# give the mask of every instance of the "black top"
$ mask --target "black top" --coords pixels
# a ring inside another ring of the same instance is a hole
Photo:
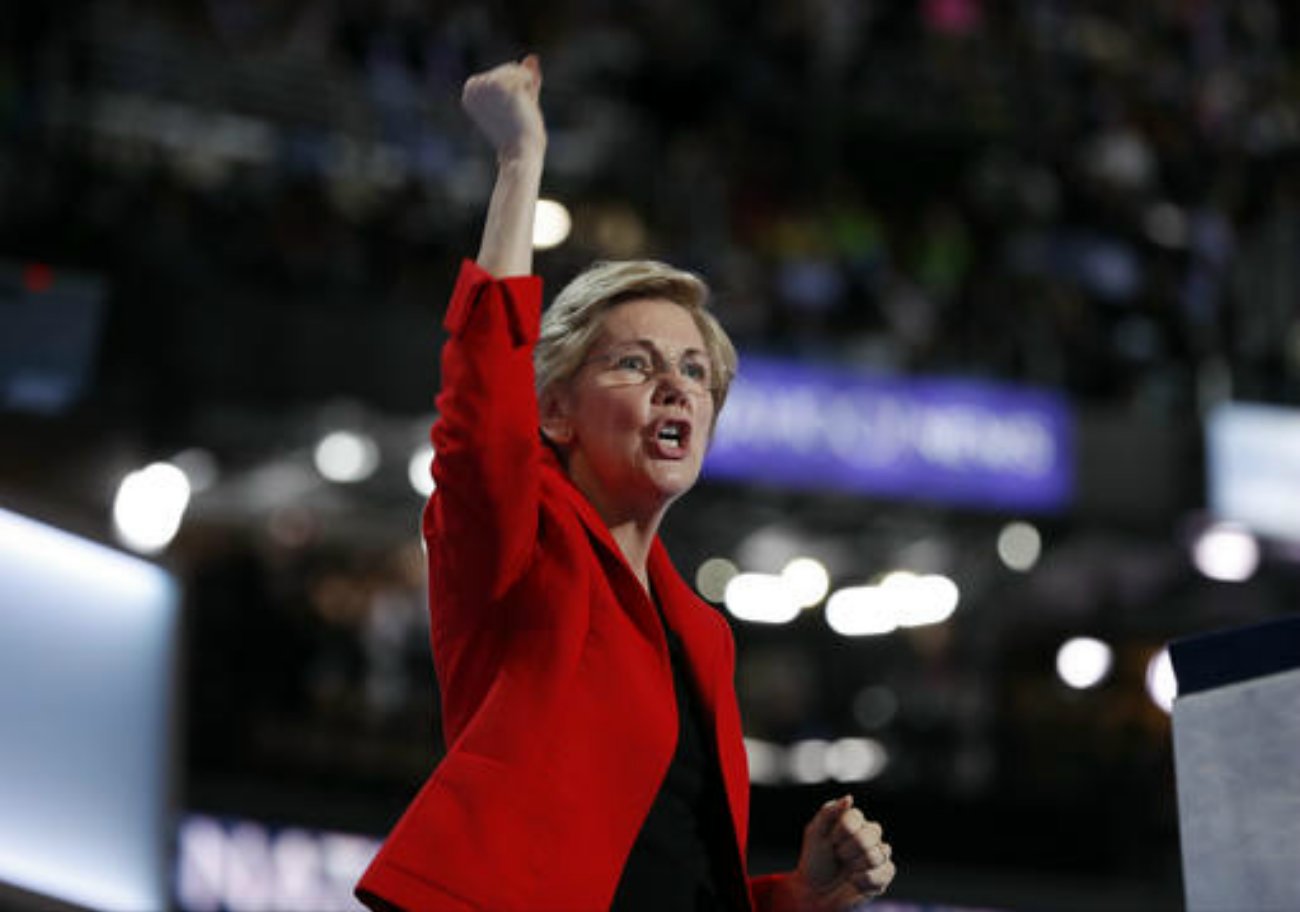
[[[750,908],[733,848],[735,838],[720,769],[713,747],[712,726],[695,693],[682,643],[665,622],[673,673],[679,723],[677,748],[663,782],[626,863],[610,912],[677,912],[733,912]]]

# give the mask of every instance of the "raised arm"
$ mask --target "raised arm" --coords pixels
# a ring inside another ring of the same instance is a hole
[[[520,62],[500,65],[467,81],[461,98],[464,108],[491,143],[497,156],[497,176],[486,219],[477,264],[498,279],[529,274],[532,268],[532,228],[542,172],[547,138],[539,103],[541,72],[537,56],[529,55]]]
[[[442,385],[437,402],[439,417],[432,430],[436,489],[424,516],[433,578],[439,586],[456,585],[461,597],[437,600],[439,623],[477,622],[477,614],[454,609],[495,602],[527,566],[535,543],[541,450],[532,358],[541,312],[541,279],[530,275],[532,264],[532,227],[547,140],[539,104],[540,69],[535,56],[504,64],[470,78],[463,89],[463,107],[493,146],[499,168],[476,263],[462,266],[444,322],[448,335],[441,358]]]

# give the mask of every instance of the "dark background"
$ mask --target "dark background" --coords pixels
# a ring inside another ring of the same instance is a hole
[[[216,472],[163,561],[186,585],[184,807],[194,810],[383,834],[441,751],[424,628],[418,498],[405,481],[405,458],[431,421],[442,310],[459,258],[473,254],[491,177],[489,156],[458,109],[459,86],[470,72],[532,50],[542,55],[551,138],[545,192],[571,208],[574,235],[536,264],[552,290],[592,258],[648,255],[703,272],[716,288],[718,312],[743,351],[853,365],[887,374],[973,376],[1048,388],[1066,395],[1078,419],[1076,498],[1060,513],[1035,518],[1046,548],[1032,573],[1008,571],[993,546],[1007,515],[939,504],[704,483],[671,514],[664,536],[685,577],[707,557],[755,551],[755,534],[788,549],[838,555],[837,581],[861,581],[924,550],[962,585],[962,606],[948,624],[866,640],[839,639],[813,612],[778,630],[735,623],[747,733],[776,742],[870,734],[890,750],[890,766],[856,791],[897,848],[900,898],[1035,908],[1167,908],[1181,903],[1169,719],[1144,693],[1146,661],[1173,637],[1288,613],[1297,600],[1296,551],[1273,541],[1249,583],[1215,583],[1196,574],[1186,548],[1205,515],[1201,418],[1225,399],[1294,404],[1300,382],[1300,15],[1282,0],[786,2],[556,0],[547,4],[85,1],[6,4],[0,12],[0,229],[6,370],[36,358],[68,380],[66,396],[33,400],[7,389],[0,418],[0,499],[6,506],[109,541],[108,508],[120,477],[144,463],[199,450]],[[834,786],[756,786],[751,844],[756,868],[790,864],[804,820]],[[379,474],[360,486],[329,486],[310,471],[307,455],[320,433],[341,425],[369,430],[384,452]],[[1100,688],[1072,692],[1055,677],[1056,647],[1079,633],[1110,641],[1116,669]],[[867,689],[893,695],[891,714],[862,710]],[[18,317],[14,300],[45,302],[39,320]]]

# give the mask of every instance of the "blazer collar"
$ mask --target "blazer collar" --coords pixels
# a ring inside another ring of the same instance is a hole
[[[704,671],[718,657],[701,651],[716,643],[704,604],[680,576],[660,538],[656,534],[648,557],[647,572],[661,611],[667,622],[682,639],[706,704],[711,708],[715,701],[715,684]],[[649,609],[653,607],[605,522],[584,494],[575,486],[552,449],[544,446],[543,465],[559,478],[557,488],[573,508],[593,540],[625,577],[624,595]],[[658,621],[651,610],[645,618],[658,627]]]

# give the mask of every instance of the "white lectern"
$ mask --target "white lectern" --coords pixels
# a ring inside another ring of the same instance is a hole
[[[1188,912],[1295,912],[1300,909],[1300,616],[1181,640],[1169,645],[1180,693],[1173,706],[1173,730],[1184,882]]]

